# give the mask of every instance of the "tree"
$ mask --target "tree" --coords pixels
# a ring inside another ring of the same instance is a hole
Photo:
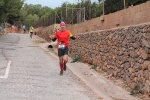
[[[5,19],[6,13],[4,13],[4,9],[3,11],[4,7],[4,3],[5,4],[4,0],[1,0],[0,3],[0,22],[1,22]]]
[[[53,12],[54,13],[55,11],[56,15],[56,23],[60,23],[61,19],[61,7],[56,7]]]
[[[35,23],[35,21],[36,23],[39,19],[38,15],[34,14],[35,15],[30,14],[25,18],[24,23],[27,27],[33,26]]]
[[[126,5],[129,6],[134,5],[134,6],[145,2],[149,0],[126,0]]]
[[[0,22],[6,21],[12,24],[16,21],[20,19],[20,9],[21,9],[24,2],[24,0],[1,0],[0,3]]]
[[[53,9],[46,6],[42,7],[43,6],[39,4],[35,5],[31,4],[27,5],[29,4],[24,4],[24,7],[23,5],[22,10],[24,10],[27,14],[28,16],[30,14],[34,15],[34,14],[38,15],[40,19],[44,17],[48,17],[48,15],[50,15],[52,13]]]
[[[104,0],[98,0],[98,2],[102,2]]]
[[[93,2],[91,6],[91,13],[92,11],[91,17],[93,18],[100,17],[98,16],[102,15],[102,3],[97,4],[96,2]]]
[[[105,8],[104,6],[105,10],[105,14],[107,14],[115,12],[124,8],[124,7],[123,3],[124,5],[123,0],[105,0],[105,6],[104,4]]]
[[[34,22],[35,24],[38,20],[36,19],[41,19],[39,20],[43,19],[48,18],[50,14],[51,14],[55,11],[51,8],[46,6],[42,7],[42,5],[38,4],[37,5],[29,4],[24,4],[21,10],[22,14],[21,12],[22,17],[23,15],[22,20],[24,21],[22,21],[25,25],[26,23],[28,27],[29,26],[33,25]]]
[[[124,8],[124,0],[105,0],[105,14],[107,14],[115,12],[119,10],[125,9]],[[145,2],[149,0],[126,0],[126,5],[127,7],[133,5],[137,5]],[[98,0],[100,1],[102,0]]]

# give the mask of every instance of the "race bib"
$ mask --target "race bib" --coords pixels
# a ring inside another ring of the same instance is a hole
[[[65,47],[65,45],[63,44],[59,44],[58,47],[60,49],[64,49]]]

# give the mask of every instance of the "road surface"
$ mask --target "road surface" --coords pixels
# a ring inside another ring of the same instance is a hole
[[[2,98],[2,100],[103,100],[88,87],[78,78],[68,70],[65,72],[63,76],[59,76],[59,64],[57,59],[56,59],[52,56],[48,54],[36,45],[35,41],[29,37],[29,34],[8,34],[4,35],[0,35],[0,98]]]

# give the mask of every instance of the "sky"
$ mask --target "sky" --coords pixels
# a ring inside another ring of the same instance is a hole
[[[47,6],[53,8],[60,7],[62,3],[67,1],[68,2],[72,4],[72,3],[76,3],[79,1],[77,0],[25,0],[25,3],[30,4],[36,5],[37,4],[41,4],[43,6]]]

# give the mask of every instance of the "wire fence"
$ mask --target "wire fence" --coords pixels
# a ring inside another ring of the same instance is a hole
[[[33,27],[46,27],[54,24],[59,23],[62,21],[63,21],[67,24],[71,24],[83,22],[85,19],[85,8],[71,8],[67,7],[66,9],[66,7],[62,7],[61,12],[61,14],[56,12],[50,15],[46,18],[41,19],[33,25],[35,26]]]
[[[20,33],[22,30],[22,25],[21,21],[16,21],[12,26],[11,24],[6,22],[0,23],[0,34],[11,33]]]
[[[56,13],[54,13],[50,15],[46,18],[41,19],[37,22],[35,23],[34,27],[37,27],[35,28],[40,27],[46,27],[52,25],[56,23]]]
[[[74,24],[78,23],[83,22],[86,20],[89,20],[93,18],[99,17],[103,15],[106,15],[110,13],[114,13],[114,12],[128,8],[128,7],[137,5],[145,2],[149,0],[99,0],[94,2],[92,2],[89,0],[90,1],[84,4],[87,4],[83,6],[83,4],[79,4],[75,7],[70,7],[67,3],[62,5],[61,10],[62,11],[53,13],[46,18],[41,19],[37,22],[35,23],[34,27],[46,27],[56,23],[60,23],[60,21],[63,21],[68,24]],[[111,3],[109,2],[111,1]]]
[[[8,32],[8,28],[11,27],[7,24],[9,23],[2,22],[4,23],[0,23],[0,34],[3,34]]]

